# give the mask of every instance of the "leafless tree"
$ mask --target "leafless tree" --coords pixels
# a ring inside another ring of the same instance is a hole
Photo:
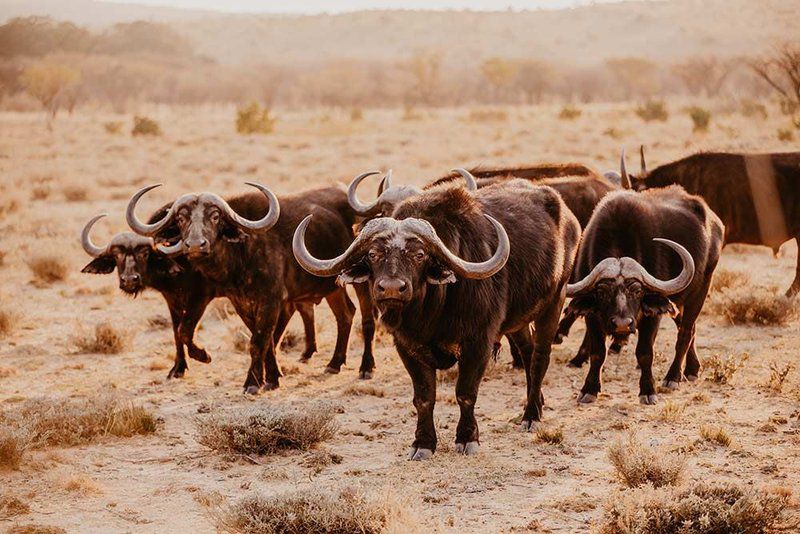
[[[713,97],[718,95],[729,76],[734,70],[735,64],[734,60],[725,60],[714,57],[706,57],[704,58],[693,58],[673,66],[672,70],[675,75],[679,77],[688,91],[692,94],[696,95],[704,92],[706,96]]]
[[[750,66],[755,73],[779,94],[781,101],[781,110],[787,114],[793,114],[800,109],[800,43],[786,43],[774,51],[772,55],[751,61]]]

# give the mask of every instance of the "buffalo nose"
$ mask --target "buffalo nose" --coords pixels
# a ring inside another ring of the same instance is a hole
[[[631,326],[633,322],[633,319],[629,317],[617,317],[612,320],[612,326],[614,327],[615,333],[622,334],[631,333]]]
[[[131,274],[133,275],[126,275],[121,278],[125,282],[131,283],[135,283],[140,281],[140,275],[136,274]]]
[[[392,279],[390,280],[382,280],[378,282],[377,287],[378,291],[383,298],[400,298],[405,292],[407,288],[407,282],[397,279]]]
[[[189,251],[196,250],[204,250],[208,248],[208,241],[204,238],[199,239],[185,242],[186,246]]]

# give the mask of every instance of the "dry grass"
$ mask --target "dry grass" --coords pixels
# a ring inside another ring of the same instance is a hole
[[[62,192],[64,199],[68,202],[79,202],[86,201],[89,195],[89,191],[87,187],[81,185],[75,184],[71,184],[63,187]]]
[[[744,285],[722,290],[713,295],[709,302],[711,311],[723,317],[731,324],[780,325],[784,325],[796,316],[796,310],[792,300],[779,293],[774,289]]]
[[[608,451],[608,457],[615,469],[619,481],[628,487],[636,487],[646,484],[651,484],[656,487],[678,484],[682,480],[685,468],[685,463],[683,459],[666,451],[655,451],[641,444],[634,435],[630,434],[627,439],[618,441],[611,446]]]
[[[370,497],[357,490],[347,488],[334,492],[327,492],[317,489],[273,495],[250,495],[229,506],[222,509],[216,514],[218,528],[224,532],[240,534],[325,534],[329,533],[346,534],[375,534],[386,531],[411,532],[419,530],[406,506],[389,497]]]
[[[349,386],[343,391],[343,395],[348,396],[372,396],[381,398],[385,397],[385,390],[379,387],[367,384],[356,383]]]
[[[102,487],[93,479],[87,475],[76,475],[67,479],[62,482],[62,486],[66,491],[86,496],[87,495],[99,495],[103,493]]]
[[[243,454],[267,454],[286,449],[296,449],[307,450],[332,437],[339,428],[334,419],[336,408],[330,403],[315,403],[299,407],[273,405],[211,414],[197,418],[198,442],[214,451]]]
[[[16,516],[26,514],[30,511],[30,507],[17,496],[9,494],[2,494],[0,497],[0,520],[7,519]]]
[[[737,372],[744,367],[749,358],[749,354],[744,353],[737,357],[733,356],[723,357],[719,354],[715,354],[704,362],[705,370],[705,379],[716,383],[725,384],[730,383]]]
[[[700,429],[700,435],[703,440],[725,447],[728,447],[731,443],[732,439],[729,433],[722,427],[714,425],[703,425]]]
[[[712,281],[711,292],[719,292],[733,288],[744,287],[750,287],[752,283],[750,276],[743,272],[719,268],[715,270]]]
[[[767,389],[775,393],[781,393],[788,375],[793,371],[795,367],[792,363],[788,363],[781,367],[775,362],[770,362],[770,376],[766,385]]]
[[[31,191],[31,200],[45,200],[49,197],[51,193],[51,189],[49,185],[45,184],[41,184],[34,187]]]
[[[0,469],[14,469],[18,467],[24,455],[26,450],[30,448],[32,444],[32,438],[30,433],[26,428],[18,426],[14,426],[6,424],[0,424]]]
[[[678,403],[671,401],[669,401],[663,405],[658,414],[658,419],[665,422],[676,422],[682,418],[687,405]]]
[[[466,120],[470,122],[503,122],[508,120],[508,112],[501,109],[474,109],[469,112]]]
[[[26,262],[34,276],[34,282],[45,285],[64,280],[67,276],[69,269],[66,259],[57,253],[47,252],[35,254]]]
[[[564,440],[563,427],[548,427],[539,425],[537,428],[535,434],[535,440],[540,443],[557,444],[561,444]]]
[[[35,524],[25,524],[23,525],[15,525],[6,530],[4,534],[66,534],[67,531],[60,527],[47,525]]]
[[[723,533],[756,534],[784,529],[787,525],[784,513],[789,503],[789,496],[784,493],[771,493],[733,484],[710,484],[700,483],[685,489],[644,487],[621,492],[612,498],[607,505],[598,530],[599,534],[659,534],[664,533],[709,534]]]
[[[9,335],[12,331],[15,325],[16,321],[16,314],[15,314],[9,310],[0,308],[0,338]]]
[[[131,337],[130,332],[118,329],[108,322],[96,324],[94,332],[88,332],[82,328],[72,338],[73,343],[80,353],[103,354],[118,354],[124,351],[130,345]]]

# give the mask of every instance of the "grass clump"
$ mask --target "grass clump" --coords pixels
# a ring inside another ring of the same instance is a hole
[[[776,393],[781,393],[785,382],[788,376],[795,368],[792,363],[786,363],[783,367],[779,367],[777,363],[771,361],[770,366],[770,376],[766,385],[767,389]]]
[[[16,496],[9,494],[0,494],[0,520],[8,519],[15,516],[26,514],[30,511],[30,506]]]
[[[215,451],[248,455],[253,454],[261,455],[287,449],[307,450],[332,437],[339,430],[334,418],[337,409],[329,403],[316,403],[302,407],[274,406],[250,408],[251,409],[214,413],[196,419],[199,443]]]
[[[542,426],[541,425],[537,427],[535,434],[535,440],[540,443],[546,443],[555,445],[560,444],[564,441],[564,436],[563,427],[554,428]]]
[[[789,504],[789,496],[785,493],[772,493],[752,488],[746,488],[736,484],[713,484],[699,483],[691,487],[679,489],[644,487],[619,493],[607,503],[598,531],[601,534],[659,534],[663,533],[704,534],[732,533],[743,534],[756,534],[786,529],[784,512]]]
[[[6,309],[0,308],[0,337],[4,337],[11,333],[16,323],[16,315],[12,312]]]
[[[794,134],[791,128],[779,128],[777,131],[777,137],[779,141],[783,141],[788,142],[794,140]]]
[[[502,122],[508,120],[508,114],[505,110],[497,109],[474,109],[469,112],[467,119],[470,122]]]
[[[711,288],[711,292],[719,292],[740,287],[749,287],[751,284],[751,280],[748,274],[743,272],[724,269],[717,269],[714,273]]]
[[[659,410],[658,419],[665,422],[676,422],[682,418],[687,405],[669,401]]]
[[[32,438],[30,433],[25,427],[21,426],[5,424],[0,424],[0,469],[14,469],[18,467],[25,453],[32,446]]]
[[[79,331],[73,338],[73,342],[80,353],[99,354],[118,354],[122,352],[129,346],[131,337],[130,333],[124,330],[119,329],[107,322],[103,322],[96,325],[93,332],[88,332],[84,330]]]
[[[711,298],[711,311],[723,317],[731,324],[750,324],[766,326],[784,325],[795,317],[796,310],[792,300],[781,294],[777,294],[776,291],[762,287],[740,287],[720,291]]]
[[[121,131],[123,126],[123,122],[119,121],[109,121],[104,123],[104,128],[107,133],[112,135],[119,134]]]
[[[375,534],[389,530],[401,532],[407,532],[417,530],[405,508],[393,499],[369,497],[357,490],[347,488],[334,492],[327,492],[317,489],[286,493],[278,495],[250,495],[223,509],[216,516],[218,528],[223,532],[242,534],[275,534],[279,533],[296,534],[322,534],[326,533],[349,534]]]
[[[636,115],[646,122],[657,121],[665,122],[668,118],[668,112],[665,104],[663,100],[647,100],[645,103],[637,107],[635,111]]]
[[[721,384],[726,384],[730,383],[737,372],[744,367],[749,357],[749,353],[744,353],[737,357],[733,356],[723,357],[719,354],[715,354],[705,362],[705,367],[706,371],[705,376],[706,380]]]
[[[683,459],[666,451],[655,451],[641,444],[632,433],[624,440],[619,440],[608,449],[608,457],[615,469],[618,479],[626,486],[631,488],[649,484],[658,487],[677,484],[682,480],[685,468],[685,463]]]
[[[705,132],[708,130],[711,120],[712,115],[710,111],[704,108],[696,106],[692,106],[687,111],[693,123],[693,132]]]
[[[269,134],[274,130],[275,120],[270,114],[270,110],[266,107],[262,107],[256,101],[249,104],[238,109],[237,108],[236,131],[241,134]]]
[[[131,136],[160,136],[162,133],[159,123],[153,119],[143,116],[135,116],[133,120],[133,126],[131,132]]]
[[[68,271],[68,266],[66,260],[61,256],[57,254],[49,252],[44,252],[34,256],[26,262],[34,277],[34,282],[46,285],[63,280],[67,277]]]
[[[574,106],[570,105],[566,105],[559,111],[558,118],[561,120],[574,120],[580,117],[583,111]]]
[[[372,385],[356,383],[349,386],[342,393],[347,396],[372,396],[382,398],[385,396],[385,391],[381,388]]]
[[[22,525],[15,525],[6,530],[4,534],[66,534],[66,530],[60,527],[47,525],[35,524],[24,524]]]
[[[700,435],[703,440],[725,447],[730,445],[732,440],[730,435],[723,427],[712,425],[703,425],[700,429]]]
[[[89,195],[89,191],[86,187],[76,184],[71,184],[63,187],[62,191],[64,198],[67,202],[79,202],[87,200]]]

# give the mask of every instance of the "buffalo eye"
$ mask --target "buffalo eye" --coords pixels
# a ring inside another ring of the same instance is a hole
[[[368,256],[368,260],[371,262],[375,262],[379,260],[380,258],[380,254],[376,251],[369,251]]]
[[[219,212],[215,211],[210,214],[209,218],[212,223],[215,224],[219,223],[220,217],[220,216]]]
[[[180,226],[184,226],[186,223],[187,219],[185,215],[181,213],[179,213],[176,217],[176,219],[178,223]]]
[[[413,259],[418,262],[420,262],[424,260],[427,254],[423,251],[418,251],[413,255]]]
[[[148,258],[149,254],[149,249],[145,248],[144,248],[137,250],[135,254],[137,258],[141,260],[145,260]]]

